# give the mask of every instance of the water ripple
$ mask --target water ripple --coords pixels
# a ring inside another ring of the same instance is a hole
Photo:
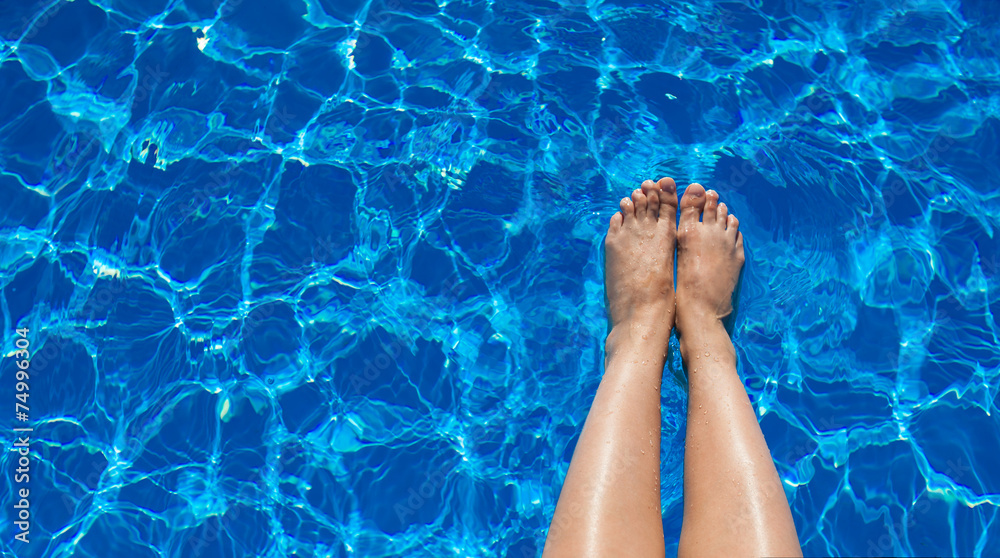
[[[5,554],[24,556],[537,556],[601,369],[606,331],[600,242],[617,200],[645,179],[665,175],[714,187],[741,221],[749,256],[734,330],[740,367],[782,477],[806,555],[999,555],[1000,547],[998,453],[1000,214],[1000,13],[990,0],[879,2],[449,2],[378,0],[76,1],[0,5],[0,200],[2,314],[6,333],[28,326],[34,354],[32,543],[0,542]],[[669,554],[675,554],[681,516],[685,392],[678,382],[664,382],[662,499]],[[13,386],[14,358],[0,364],[2,381]],[[8,503],[17,485],[5,474],[1,494]],[[670,372],[683,379],[677,354],[671,354]]]

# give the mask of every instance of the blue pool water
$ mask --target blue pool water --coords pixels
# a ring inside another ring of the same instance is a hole
[[[600,253],[605,226],[619,199],[643,180],[667,175],[715,188],[740,220],[749,253],[734,330],[741,370],[783,480],[806,556],[1000,555],[1000,355],[997,336],[1000,307],[1000,4],[991,0],[652,2],[577,0],[42,0],[0,3],[0,308],[3,320],[2,417],[12,428],[31,424],[30,483],[16,482],[17,453],[0,456],[0,546],[5,557],[537,556],[599,377],[606,326]],[[675,352],[663,385],[663,523],[672,556],[681,524],[685,393]],[[30,421],[15,419],[18,327],[31,350]],[[16,541],[17,491],[30,486],[30,543]]]

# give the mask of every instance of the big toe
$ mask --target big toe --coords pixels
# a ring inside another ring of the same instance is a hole
[[[706,201],[706,191],[702,185],[694,183],[687,187],[680,201],[680,209],[681,213],[680,224],[680,228],[685,228],[693,225],[699,222],[699,218],[704,208]]]
[[[677,212],[678,202],[676,189],[676,185],[672,179],[668,178],[661,178],[656,184],[659,190],[658,194],[660,206],[659,211],[659,222],[664,226],[675,229],[677,221]]]
[[[672,216],[676,217],[676,210],[678,203],[676,185],[673,179],[668,177],[660,179],[657,183],[660,191],[660,203],[667,205],[672,206],[674,215]]]

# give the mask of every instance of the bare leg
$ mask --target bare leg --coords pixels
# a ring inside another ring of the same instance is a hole
[[[683,193],[678,239],[677,323],[682,357],[689,371],[689,396],[684,478],[684,515],[678,555],[684,556],[801,556],[801,549],[784,491],[752,407],[736,371],[735,350],[720,320],[732,312],[731,299],[744,259],[742,235],[738,232],[738,222],[719,201],[718,194],[694,183]]]
[[[670,178],[657,182],[647,181],[620,203],[621,212],[612,217],[605,244],[606,252],[606,284],[612,328],[606,342],[605,371],[575,450],[545,544],[545,558],[602,556],[663,557],[664,547],[660,501],[659,463],[660,449],[660,385],[674,313],[673,264],[677,207],[676,186]]]

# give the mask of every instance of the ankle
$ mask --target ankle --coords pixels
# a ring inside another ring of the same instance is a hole
[[[673,315],[669,312],[661,312],[659,313],[639,313],[614,324],[606,339],[606,351],[610,356],[614,351],[632,347],[636,347],[648,345],[666,347],[671,334],[673,323]]]
[[[684,330],[692,331],[722,327],[722,321],[728,315],[720,315],[710,309],[690,305],[684,307],[682,311],[678,311],[676,325],[679,333],[686,331]]]
[[[678,324],[679,349],[683,358],[687,359],[688,356],[704,351],[707,347],[710,352],[716,353],[721,351],[727,354],[732,353],[735,357],[735,349],[722,321],[717,318],[706,318],[706,319],[686,321]]]
[[[700,316],[678,316],[677,327],[678,335],[689,334],[693,334],[699,336],[707,332],[725,331],[725,327],[723,323],[723,318],[716,317],[713,315],[704,315]]]

